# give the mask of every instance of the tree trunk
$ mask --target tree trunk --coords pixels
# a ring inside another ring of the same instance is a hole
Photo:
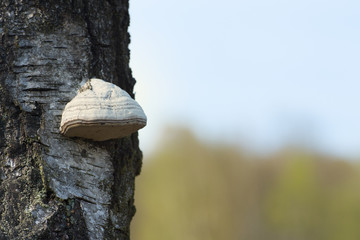
[[[121,139],[99,142],[77,138],[68,138],[58,134],[62,111],[67,103],[76,95],[78,89],[91,77],[97,77],[113,83],[125,90],[133,97],[133,87],[135,83],[129,67],[128,0],[0,0],[0,184],[0,239],[129,239],[129,224],[135,212],[133,196],[134,192],[134,177],[140,173],[142,154],[138,147],[137,133]]]

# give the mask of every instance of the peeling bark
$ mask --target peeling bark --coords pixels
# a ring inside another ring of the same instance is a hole
[[[0,193],[0,239],[129,239],[129,224],[135,212],[134,201],[134,177],[140,173],[142,154],[138,146],[137,133],[125,138],[103,142],[95,142],[83,139],[71,139],[58,134],[62,111],[67,103],[75,96],[77,91],[84,82],[92,77],[102,78],[119,86],[133,96],[133,87],[135,83],[129,67],[128,0],[1,0],[0,5]]]

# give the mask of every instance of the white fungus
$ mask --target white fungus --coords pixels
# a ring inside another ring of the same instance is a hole
[[[137,102],[129,96],[129,94],[114,84],[98,79],[93,78],[82,86],[75,97],[66,105],[62,115],[60,130],[61,134],[70,137],[80,137],[90,139],[97,141],[103,141],[127,136],[145,126],[147,121],[145,113]]]

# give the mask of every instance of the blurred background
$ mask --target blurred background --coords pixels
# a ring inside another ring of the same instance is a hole
[[[143,107],[148,117],[148,125],[139,132],[140,146],[144,154],[144,163],[141,175],[137,178],[135,200],[137,211],[132,224],[132,239],[139,240],[185,239],[189,240],[216,239],[317,239],[360,239],[360,124],[360,67],[360,2],[353,0],[220,0],[130,0],[131,67],[137,82],[135,89],[136,99]]]

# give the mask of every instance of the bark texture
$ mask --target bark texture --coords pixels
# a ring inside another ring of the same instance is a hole
[[[119,86],[133,96],[133,87],[135,83],[129,67],[128,0],[0,0],[0,178],[0,239],[129,239],[129,224],[135,212],[133,196],[134,192],[134,177],[140,173],[142,154],[138,147],[137,133],[121,139],[102,142],[95,142],[83,139],[70,139],[58,134],[62,111],[67,103],[75,96],[78,89],[91,77],[101,78]]]

